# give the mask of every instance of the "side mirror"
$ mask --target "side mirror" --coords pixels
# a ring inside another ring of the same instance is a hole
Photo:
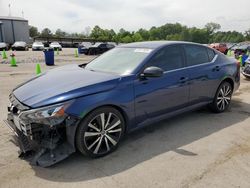
[[[143,77],[160,77],[162,76],[164,72],[161,68],[152,66],[151,67],[147,67],[143,72],[141,75]]]

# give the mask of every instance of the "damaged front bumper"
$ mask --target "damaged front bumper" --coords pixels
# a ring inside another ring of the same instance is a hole
[[[14,132],[15,136],[14,136],[16,144],[18,144],[20,149],[20,157],[25,159],[29,161],[32,165],[36,165],[44,167],[50,166],[66,158],[76,150],[75,147],[74,137],[76,129],[79,119],[73,116],[68,115],[58,124],[51,125],[39,123],[35,122],[35,123],[28,121],[23,121],[20,117],[20,112],[28,110],[28,106],[27,108],[11,96],[11,105],[8,109],[8,115],[7,120],[4,121],[7,126]]]

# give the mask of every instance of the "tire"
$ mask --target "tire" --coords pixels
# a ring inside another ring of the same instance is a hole
[[[76,135],[76,145],[78,150],[83,154],[93,158],[101,157],[106,155],[114,151],[118,146],[120,142],[124,135],[125,129],[125,122],[123,117],[119,111],[114,108],[110,107],[102,107],[93,111],[88,115],[83,120],[79,125]]]
[[[233,89],[232,85],[228,82],[222,82],[217,91],[214,98],[213,102],[209,105],[212,111],[216,113],[221,113],[225,111],[229,108],[231,101],[233,90]]]

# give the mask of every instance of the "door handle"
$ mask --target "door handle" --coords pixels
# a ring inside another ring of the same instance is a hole
[[[183,83],[187,82],[189,78],[187,77],[181,77],[179,81],[179,83]]]
[[[218,71],[220,70],[220,66],[215,66],[212,70],[213,72]]]

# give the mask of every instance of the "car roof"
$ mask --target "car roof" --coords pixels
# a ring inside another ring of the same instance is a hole
[[[121,45],[118,47],[134,48],[147,48],[154,49],[168,45],[177,44],[191,44],[202,45],[200,44],[190,42],[178,41],[148,41],[146,42],[138,42],[126,44]]]

